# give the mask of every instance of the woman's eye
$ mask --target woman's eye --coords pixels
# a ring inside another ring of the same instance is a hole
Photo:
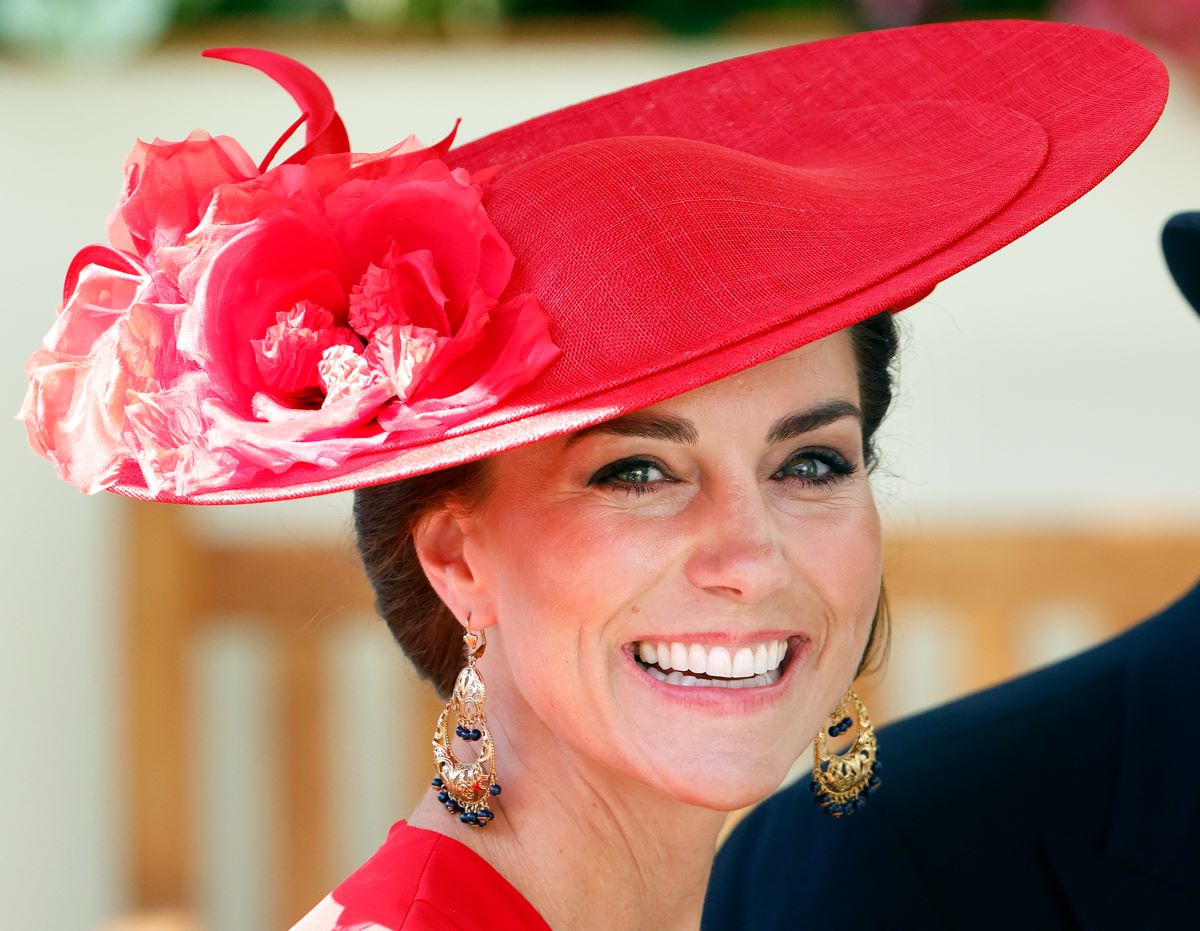
[[[822,476],[831,472],[831,466],[813,456],[802,456],[792,460],[786,465],[784,470],[786,474],[798,477],[813,478]]]
[[[808,485],[826,485],[841,480],[855,471],[855,467],[839,454],[831,450],[801,452],[787,461],[776,474],[779,478],[790,479],[797,479]]]
[[[650,464],[641,464],[624,468],[614,474],[614,477],[621,481],[632,483],[642,484],[657,480],[661,480],[665,478],[661,470]]]
[[[629,459],[610,464],[599,470],[589,481],[589,485],[617,488],[629,492],[640,494],[649,492],[651,485],[668,480],[668,476],[657,463],[646,459]]]

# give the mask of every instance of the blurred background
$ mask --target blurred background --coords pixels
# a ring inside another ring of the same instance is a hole
[[[98,240],[121,185],[121,162],[136,136],[178,139],[196,127],[235,136],[250,153],[263,153],[293,116],[293,104],[265,77],[197,56],[205,46],[258,44],[301,59],[329,82],[357,150],[379,150],[412,132],[433,141],[461,117],[460,141],[621,86],[739,54],[854,31],[935,19],[1004,16],[1057,18],[1120,29],[1155,48],[1172,70],[1173,91],[1160,127],[1122,168],[1066,213],[947,283],[903,317],[906,333],[898,403],[884,433],[876,485],[888,532],[887,574],[896,612],[891,660],[865,687],[875,719],[886,721],[1082,649],[1162,606],[1192,583],[1200,566],[1200,430],[1200,322],[1173,288],[1158,252],[1158,229],[1173,211],[1200,208],[1200,0],[956,0],[624,0],[0,0],[0,234],[9,336],[1,343],[3,396],[15,414],[26,386],[21,367],[50,325],[66,265],[79,246]],[[436,705],[373,616],[352,550],[348,494],[255,508],[191,510],[80,496],[26,449],[23,428],[13,421],[3,431],[1,570],[6,647],[0,654],[4,762],[0,786],[0,887],[7,927],[29,929],[205,929],[247,931],[286,927],[373,851],[426,785]]]

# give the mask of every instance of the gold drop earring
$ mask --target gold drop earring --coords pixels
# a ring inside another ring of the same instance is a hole
[[[494,745],[485,717],[486,687],[475,663],[486,649],[486,638],[483,631],[471,631],[469,616],[464,641],[466,665],[458,674],[450,700],[439,716],[432,744],[438,774],[432,781],[438,799],[450,813],[459,815],[460,821],[471,826],[484,827],[494,819],[494,814],[487,806],[490,799],[500,794],[502,788],[496,781]],[[468,742],[478,743],[479,751],[475,760],[469,763],[460,762],[452,750],[449,728],[452,717],[455,721],[454,735]]]
[[[849,688],[814,740],[814,766],[810,786],[815,802],[831,815],[838,817],[861,809],[880,784],[881,763],[877,758],[877,742],[867,709],[854,690]],[[839,737],[855,725],[850,710],[857,716],[857,733],[852,744],[841,753],[831,752],[828,739]]]

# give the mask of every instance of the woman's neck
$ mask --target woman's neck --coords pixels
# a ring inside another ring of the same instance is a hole
[[[585,931],[596,929],[695,931],[699,926],[704,894],[724,814],[675,801],[636,781],[578,758],[549,730],[525,716],[518,726],[493,725],[498,771],[503,790],[492,807],[497,819],[484,830],[468,827],[446,812],[430,792],[409,818],[409,824],[454,837],[483,857],[523,895],[552,928]]]

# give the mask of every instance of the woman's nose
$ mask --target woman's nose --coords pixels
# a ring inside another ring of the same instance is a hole
[[[748,603],[760,601],[786,585],[789,577],[789,569],[779,537],[779,529],[761,495],[752,490],[745,493],[706,498],[696,515],[696,543],[685,564],[685,571],[692,585]]]

